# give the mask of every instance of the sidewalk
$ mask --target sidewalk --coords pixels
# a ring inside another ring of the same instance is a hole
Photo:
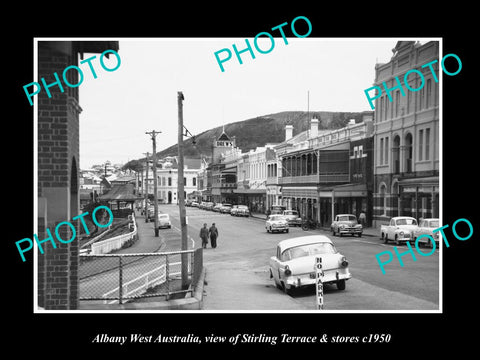
[[[145,223],[145,217],[139,214],[141,212],[135,212],[135,216],[137,225],[137,234],[138,238],[133,245],[127,248],[115,251],[115,253],[120,254],[148,253],[163,251],[166,245],[166,239],[160,232],[159,237],[155,237],[154,228],[154,223],[152,222]]]

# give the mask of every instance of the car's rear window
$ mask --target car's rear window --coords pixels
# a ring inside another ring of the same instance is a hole
[[[405,218],[403,219],[397,219],[396,224],[397,226],[402,225],[417,225],[417,224],[416,220],[412,218],[412,219]]]
[[[439,226],[439,220],[431,220],[428,222],[428,226],[434,228],[438,228]]]
[[[337,252],[333,244],[329,243],[325,243],[317,243],[305,245],[301,245],[287,249],[282,253],[282,261],[287,261],[298,258],[302,257],[315,255],[320,254],[333,254]]]
[[[357,218],[353,215],[347,215],[343,216],[339,216],[338,218],[338,221],[355,221],[356,219]]]

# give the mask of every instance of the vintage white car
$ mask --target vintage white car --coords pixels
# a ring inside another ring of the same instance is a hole
[[[171,223],[170,218],[168,214],[160,213],[162,214],[158,214],[158,228],[171,228]]]
[[[289,232],[289,227],[288,222],[283,215],[279,215],[275,214],[277,215],[270,215],[267,219],[265,223],[265,225],[266,231],[272,233],[276,231],[277,232]]]
[[[287,220],[289,225],[294,226],[301,226],[302,224],[302,220],[300,216],[299,215],[298,211],[294,210],[285,210],[284,209],[283,214]]]
[[[359,224],[357,219],[355,215],[349,214],[337,214],[334,220],[331,225],[331,230],[334,237],[337,233],[341,236],[344,234],[348,234],[361,236],[363,232],[363,228],[361,224]]]
[[[430,235],[435,241],[437,246],[439,242],[439,231],[433,233],[433,230],[440,227],[438,218],[426,218],[421,220],[420,221],[418,227],[414,230],[413,237],[414,242],[420,235]],[[418,241],[419,244],[429,245],[433,248],[433,245],[428,237],[421,237]]]
[[[230,213],[232,216],[244,216],[249,217],[250,213],[248,206],[244,205],[234,205],[231,210]]]
[[[271,257],[269,265],[270,269],[270,276],[274,281],[277,287],[289,294],[296,288],[316,284],[315,257],[321,257],[323,270],[324,274],[323,279],[323,283],[335,283],[339,290],[344,290],[346,287],[346,281],[352,277],[348,267],[348,262],[345,256],[338,252],[332,242],[327,236],[321,235],[311,235],[284,240],[279,242],[277,246],[276,255]]]
[[[392,217],[388,225],[381,225],[381,237],[386,244],[389,241],[395,241],[396,245],[402,242],[412,241],[414,232],[418,227],[416,219],[412,217],[406,216]]]

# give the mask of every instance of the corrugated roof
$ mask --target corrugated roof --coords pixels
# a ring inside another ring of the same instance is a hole
[[[134,194],[134,184],[115,184],[108,193],[104,194],[99,197],[100,200],[117,201],[133,201],[142,198]]]

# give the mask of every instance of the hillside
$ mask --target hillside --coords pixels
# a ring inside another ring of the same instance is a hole
[[[254,118],[225,125],[225,132],[231,137],[235,137],[237,146],[244,151],[254,149],[259,146],[263,146],[267,143],[279,143],[285,141],[285,125],[289,124],[293,125],[293,136],[309,128],[309,119],[314,117],[319,119],[319,129],[334,129],[344,127],[350,119],[355,119],[357,123],[361,121],[362,112],[330,112],[320,111],[307,113],[302,111],[287,111],[278,113],[261,116]],[[185,140],[184,145],[185,156],[199,158],[200,156],[207,157],[211,156],[213,139],[218,137],[222,131],[222,127],[217,127],[195,135],[196,143],[194,147],[191,138]],[[172,146],[159,152],[157,157],[172,156],[176,156],[178,153],[177,145]]]

